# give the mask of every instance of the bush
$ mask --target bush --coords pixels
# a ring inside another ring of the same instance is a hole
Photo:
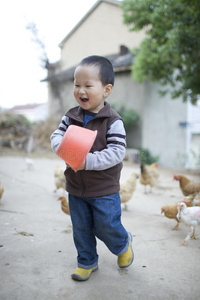
[[[112,108],[122,117],[124,124],[126,130],[136,125],[138,120],[139,120],[139,114],[133,109],[128,109],[123,105],[119,107],[119,106],[115,104],[111,106],[113,107]]]
[[[148,165],[152,164],[153,163],[158,161],[159,160],[159,156],[152,156],[149,150],[147,149],[140,148],[138,149],[140,152],[139,157],[140,155],[140,160],[141,164],[143,162]]]

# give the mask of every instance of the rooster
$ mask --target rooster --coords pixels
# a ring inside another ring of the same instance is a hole
[[[185,203],[181,202],[178,206],[178,210],[177,219],[182,222],[186,224],[185,225],[189,227],[189,232],[185,239],[181,242],[179,243],[185,245],[188,240],[191,239],[196,239],[195,230],[195,229],[200,222],[200,207],[187,207]]]
[[[178,175],[174,174],[173,179],[179,181],[180,188],[184,196],[188,196],[192,194],[199,193],[200,191],[200,182],[198,183],[195,182],[182,175]]]
[[[157,178],[159,177],[158,166],[158,164],[157,163],[153,163],[153,164],[148,166],[143,163],[142,163],[140,167],[141,170],[140,175],[140,183],[145,186],[145,194],[146,192],[146,186],[149,185],[150,187],[150,192],[152,191],[152,187],[155,186]]]
[[[139,179],[139,175],[135,173],[132,173],[129,178],[125,181],[121,183],[120,184],[120,190],[119,192],[121,200],[121,203],[124,203],[125,206],[124,209],[127,210],[127,205],[126,203],[131,199],[136,187],[136,181],[138,177]]]

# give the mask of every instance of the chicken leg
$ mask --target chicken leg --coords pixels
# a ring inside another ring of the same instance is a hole
[[[185,239],[181,242],[180,241],[180,245],[186,245],[186,242],[190,239],[196,239],[195,230],[196,229],[192,226],[190,226],[189,232]]]

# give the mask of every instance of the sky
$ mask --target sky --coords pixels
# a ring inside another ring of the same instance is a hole
[[[41,51],[37,45],[33,42],[33,37],[30,31],[26,29],[27,25],[32,22],[36,24],[40,38],[46,46],[46,52],[51,63],[60,60],[60,49],[58,45],[80,20],[96,2],[96,0],[10,0],[0,1],[0,41],[1,45],[0,50],[0,108],[10,108],[16,105],[21,105],[35,103],[43,103],[48,100],[47,83],[40,81],[46,77],[47,73],[41,66],[40,58],[41,56]]]

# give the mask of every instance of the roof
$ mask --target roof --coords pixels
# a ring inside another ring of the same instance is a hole
[[[29,110],[34,109],[46,103],[33,103],[31,104],[21,105],[17,105],[9,109],[10,111],[25,110]]]
[[[128,48],[122,45],[121,47],[120,45],[120,53],[106,56],[106,58],[108,58],[112,64],[115,72],[116,73],[129,70],[131,69],[132,61],[133,63],[134,55],[131,53],[130,53]],[[54,74],[49,74],[49,75],[46,79],[42,80],[42,82],[47,81],[55,81],[60,82],[64,81],[73,80],[74,76],[74,72],[77,66],[77,65],[61,72]]]
[[[62,48],[62,47],[67,40],[81,25],[88,17],[102,2],[107,3],[113,5],[119,6],[120,5],[120,1],[112,0],[100,0],[96,2],[91,8],[77,24],[63,40],[59,43],[59,47]]]

